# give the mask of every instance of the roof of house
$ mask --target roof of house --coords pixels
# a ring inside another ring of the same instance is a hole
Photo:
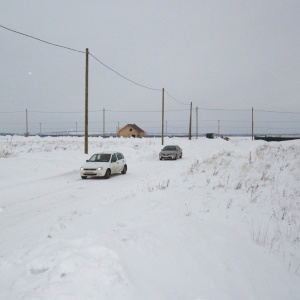
[[[125,127],[129,126],[136,130],[136,131],[140,132],[144,132],[144,130],[143,130],[135,124],[128,124],[126,125],[119,130],[120,131],[124,129]]]

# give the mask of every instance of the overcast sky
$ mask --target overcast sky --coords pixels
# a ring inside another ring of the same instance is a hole
[[[221,1],[207,0],[182,1],[170,0],[135,1],[131,0],[89,1],[54,0],[50,1],[16,1],[2,1],[0,8],[0,24],[16,31],[56,44],[84,52],[86,48],[99,60],[128,79],[155,90],[144,88],[122,78],[89,56],[89,130],[103,132],[103,108],[105,108],[105,132],[112,132],[128,123],[135,123],[149,133],[161,132],[162,87],[166,89],[165,102],[167,132],[188,132],[189,104],[193,103],[193,129],[195,133],[196,107],[199,115],[199,133],[216,132],[218,124],[223,133],[251,133],[251,108],[255,110],[256,132],[272,133],[276,130],[300,132],[300,0]],[[1,46],[0,132],[25,132],[25,110],[28,109],[29,132],[34,133],[67,130],[83,131],[85,88],[85,54],[53,46],[0,28]],[[256,110],[287,112],[298,112],[299,114],[285,114],[260,112]],[[275,130],[267,132],[272,126]]]

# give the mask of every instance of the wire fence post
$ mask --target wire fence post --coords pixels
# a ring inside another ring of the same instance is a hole
[[[28,127],[28,111],[26,108],[26,128],[25,137],[28,137],[29,136]]]
[[[105,137],[105,108],[103,108],[103,137]]]
[[[89,51],[87,47],[86,50],[86,61],[85,78],[85,146],[84,153],[87,154],[88,154],[88,61]]]
[[[162,145],[164,145],[164,88],[162,88]]]
[[[190,104],[190,114],[189,129],[189,140],[191,140],[192,130],[191,131],[192,123],[192,101]]]
[[[253,106],[252,109],[252,140],[254,140],[254,115]]]
[[[196,108],[196,139],[198,139],[198,105]]]

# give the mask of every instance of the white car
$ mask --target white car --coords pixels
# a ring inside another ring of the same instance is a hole
[[[127,168],[126,160],[123,154],[119,152],[105,152],[93,154],[89,160],[86,160],[86,162],[80,169],[80,174],[82,179],[86,179],[88,177],[103,177],[109,179],[112,174],[119,173],[126,174]]]

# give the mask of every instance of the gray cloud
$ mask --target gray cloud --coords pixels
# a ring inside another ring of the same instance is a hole
[[[93,55],[121,74],[143,85],[160,89],[164,88],[182,102],[193,102],[193,107],[212,109],[246,109],[250,112],[236,112],[199,110],[200,132],[215,131],[218,119],[227,133],[250,132],[251,108],[259,110],[299,112],[300,46],[299,21],[300,5],[298,1],[107,1],[54,1],[46,2],[30,1],[8,1],[2,4],[0,14],[2,25],[47,41],[84,51],[87,47]],[[24,133],[25,109],[30,111],[31,132],[39,132],[41,125],[44,130],[74,129],[76,122],[78,127],[83,126],[83,114],[84,106],[84,83],[85,55],[45,44],[13,33],[1,28],[1,70],[1,88],[0,93],[1,133],[13,128]],[[118,76],[90,57],[89,90],[90,130],[102,131],[102,108],[106,109],[107,130],[115,130],[118,124],[136,123],[148,132],[160,132],[161,108],[161,92],[148,90],[135,85]],[[187,106],[182,105],[166,95],[166,118],[170,132],[187,132],[189,112]],[[257,127],[268,128],[299,128],[299,114],[278,114],[257,112]],[[2,113],[22,111],[22,113]],[[75,112],[65,114],[60,112]]]

